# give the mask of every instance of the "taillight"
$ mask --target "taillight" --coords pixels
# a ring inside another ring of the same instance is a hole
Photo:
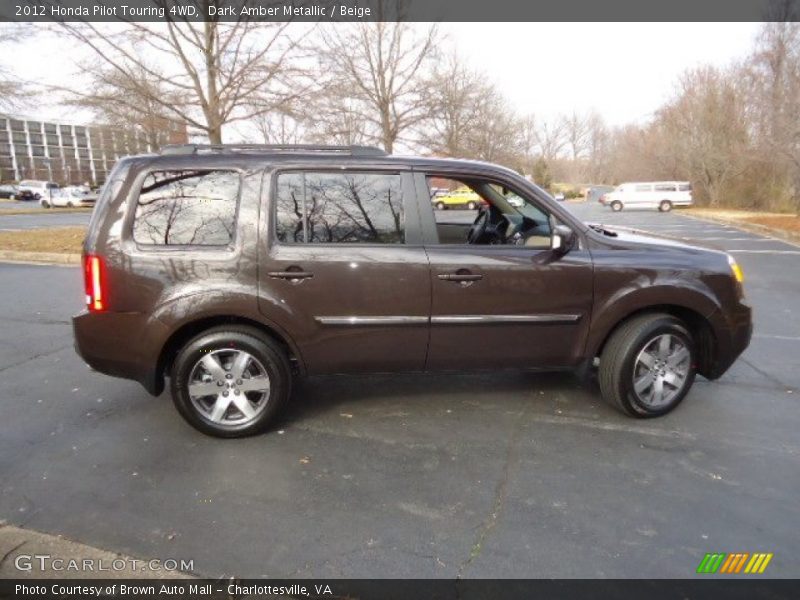
[[[86,301],[88,309],[93,312],[97,312],[104,311],[107,306],[107,285],[104,260],[99,256],[89,254],[84,256],[84,272]]]

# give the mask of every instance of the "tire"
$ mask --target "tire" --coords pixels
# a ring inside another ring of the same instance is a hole
[[[631,319],[618,327],[606,344],[601,356],[598,377],[601,393],[604,399],[628,415],[638,418],[651,418],[669,413],[682,401],[692,386],[696,374],[695,363],[696,352],[693,338],[683,322],[665,313],[649,313]],[[669,339],[667,350],[663,351],[661,344],[665,337]],[[643,386],[637,391],[635,381]],[[659,388],[662,394],[658,398]]]
[[[43,208],[47,209],[51,208],[51,204],[46,200],[41,200],[40,203]]]
[[[72,201],[68,201],[67,203],[67,207],[70,208],[74,208],[75,205],[74,204]]]
[[[39,201],[43,198],[42,197],[39,193],[35,193],[37,194],[34,194],[34,200]]]
[[[477,206],[475,202],[471,201],[469,203],[468,201],[467,208],[469,210],[476,210]]]
[[[623,204],[619,201],[613,201],[610,205],[612,210],[615,212],[620,212],[623,208]]]
[[[436,203],[436,209],[442,211],[440,210],[445,210],[445,205],[442,201]]]
[[[291,388],[291,372],[286,354],[276,342],[254,329],[232,325],[212,328],[193,338],[178,352],[171,370],[171,389],[173,401],[178,411],[187,422],[201,432],[215,437],[228,438],[243,437],[263,432],[273,420],[288,399]],[[234,361],[249,356],[241,377],[235,377],[238,368]],[[209,394],[190,394],[190,382],[200,385],[195,390],[212,392]],[[211,370],[206,367],[209,356],[213,361]],[[251,389],[246,391],[238,388],[249,384]],[[245,414],[244,410],[251,411],[252,415]]]
[[[659,205],[659,211],[662,212],[668,212],[672,210],[672,203],[668,200],[662,200]]]

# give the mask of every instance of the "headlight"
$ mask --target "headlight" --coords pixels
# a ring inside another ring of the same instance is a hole
[[[739,284],[743,284],[744,278],[743,272],[740,266],[732,256],[728,255],[728,261],[732,274],[735,279]]]

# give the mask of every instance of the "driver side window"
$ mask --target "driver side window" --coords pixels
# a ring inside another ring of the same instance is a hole
[[[550,248],[551,216],[523,195],[489,180],[477,179],[457,179],[427,175],[428,188],[439,244],[448,245],[500,245],[507,244],[538,248]]]

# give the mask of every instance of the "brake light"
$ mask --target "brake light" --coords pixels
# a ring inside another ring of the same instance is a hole
[[[84,271],[86,302],[90,311],[95,312],[105,311],[107,305],[107,287],[104,260],[100,257],[95,255],[84,255]]]

